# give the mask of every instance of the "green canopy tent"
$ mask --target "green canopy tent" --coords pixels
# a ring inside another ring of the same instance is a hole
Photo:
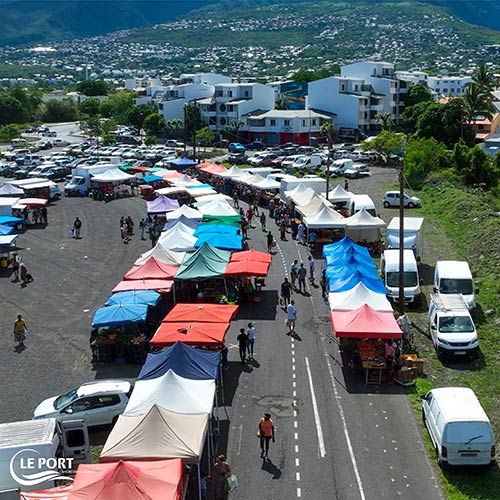
[[[204,280],[214,278],[220,278],[224,277],[225,270],[230,258],[230,252],[218,249],[207,243],[205,243],[192,254],[186,256],[181,265],[175,277],[175,280]]]
[[[207,215],[203,216],[202,224],[217,224],[233,226],[239,226],[241,221],[240,216],[232,216],[234,215],[227,216]]]

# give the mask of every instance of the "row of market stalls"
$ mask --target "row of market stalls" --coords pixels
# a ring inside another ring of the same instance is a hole
[[[391,305],[386,297],[385,287],[378,275],[375,264],[366,247],[358,245],[348,238],[344,238],[337,242],[324,246],[323,251],[329,293],[328,298],[331,311],[330,317],[334,335],[340,339],[341,346],[352,353],[352,365],[363,370],[366,383],[381,383],[386,373],[386,359],[384,342],[391,342],[402,338],[402,332],[394,316]]]

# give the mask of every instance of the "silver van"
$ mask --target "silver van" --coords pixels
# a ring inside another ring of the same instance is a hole
[[[439,464],[456,466],[461,465],[489,465],[495,460],[495,439],[490,421],[475,394],[470,388],[454,387],[433,389],[422,397],[422,418],[431,438]]]

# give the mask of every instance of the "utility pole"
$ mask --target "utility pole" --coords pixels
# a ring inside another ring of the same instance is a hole
[[[404,171],[403,173],[404,165],[404,159],[402,159],[398,175],[399,185],[399,193],[400,197],[399,202],[399,285],[398,308],[399,315],[403,315],[405,311],[404,304]]]

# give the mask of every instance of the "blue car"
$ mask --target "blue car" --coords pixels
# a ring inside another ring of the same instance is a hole
[[[228,152],[233,153],[243,153],[245,152],[245,148],[242,144],[238,143],[230,143],[228,146]]]
[[[258,151],[264,150],[266,146],[265,145],[262,141],[254,141],[245,145],[246,149],[251,150],[260,150]]]

